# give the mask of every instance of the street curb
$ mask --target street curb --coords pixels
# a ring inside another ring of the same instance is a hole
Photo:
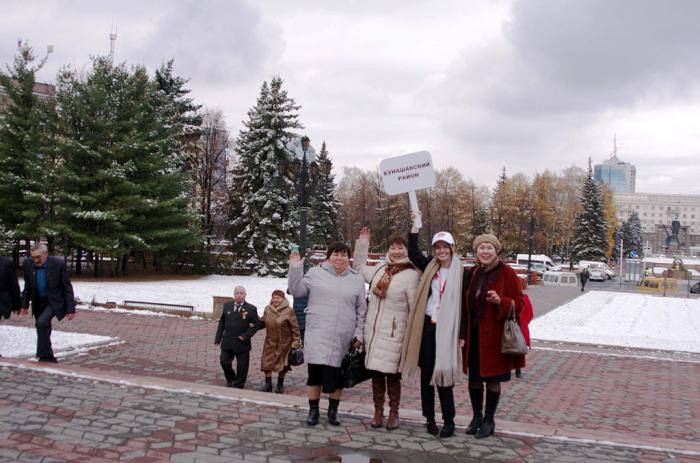
[[[0,367],[22,368],[47,373],[106,382],[127,386],[183,393],[199,394],[204,396],[277,407],[306,409],[309,401],[304,397],[282,394],[268,393],[254,390],[234,389],[221,386],[194,383],[148,376],[140,376],[121,373],[117,374],[65,364],[49,364],[21,359],[0,357]],[[656,438],[621,432],[613,435],[608,431],[601,431],[563,426],[559,427],[547,425],[497,420],[498,434],[572,441],[612,446],[619,446],[700,456],[700,444],[685,440]],[[373,415],[373,403],[368,395],[366,403],[341,401],[341,411],[362,418],[370,419]],[[419,410],[401,409],[401,421],[423,425],[424,420]],[[465,428],[471,417],[458,416],[455,421],[458,428]]]

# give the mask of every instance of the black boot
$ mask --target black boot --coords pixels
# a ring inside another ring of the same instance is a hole
[[[438,435],[439,431],[435,421],[434,417],[432,418],[427,418],[426,424],[427,432],[432,435]]]
[[[483,396],[484,392],[482,388],[476,389],[469,388],[469,393],[471,401],[473,412],[473,417],[471,421],[467,427],[464,433],[471,435],[475,435],[480,427],[482,423],[483,417]]]
[[[337,414],[338,412],[338,408],[340,400],[333,399],[329,399],[328,417],[328,421],[331,425],[338,426],[341,424]]]
[[[455,425],[453,420],[445,420],[443,427],[439,433],[439,437],[443,438],[447,438],[453,436],[454,434],[455,429]]]
[[[484,418],[481,426],[476,434],[476,438],[484,438],[493,434],[495,429],[495,424],[494,417],[500,397],[500,391],[496,392],[487,389],[486,394],[486,402]]]
[[[284,377],[282,376],[278,376],[277,383],[276,387],[275,392],[280,394],[284,393]]]
[[[316,400],[309,399],[309,414],[305,423],[310,426],[314,426],[318,424],[319,418],[319,405],[320,399],[314,399]]]
[[[262,386],[260,390],[263,392],[272,392],[272,385],[271,381],[272,381],[271,377],[267,377],[266,376],[264,385]]]

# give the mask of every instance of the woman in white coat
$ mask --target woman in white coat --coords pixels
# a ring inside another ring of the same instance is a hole
[[[389,396],[389,417],[386,424],[388,431],[399,427],[399,408],[401,392],[401,376],[399,369],[403,344],[410,312],[415,305],[417,287],[420,279],[419,274],[408,257],[407,240],[401,236],[395,236],[389,239],[386,264],[371,266],[366,265],[371,234],[369,228],[363,227],[356,242],[354,264],[369,285],[369,301],[364,333],[364,339],[366,354],[365,365],[367,369],[372,371],[372,389],[375,412],[370,425],[375,428],[383,426],[385,394]]]
[[[352,342],[357,349],[362,346],[364,324],[367,309],[365,297],[365,281],[349,264],[351,255],[350,247],[341,242],[335,242],[328,245],[327,260],[316,267],[311,268],[304,276],[303,269],[303,261],[298,252],[291,253],[289,260],[289,291],[295,298],[308,297],[308,304],[306,308],[305,354],[308,370],[307,390],[310,410],[306,423],[312,426],[317,424],[319,419],[320,392],[329,393],[328,422],[332,425],[341,425],[337,414],[343,388],[340,371],[341,362]]]

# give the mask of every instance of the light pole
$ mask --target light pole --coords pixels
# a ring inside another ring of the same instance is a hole
[[[531,257],[533,249],[533,244],[535,229],[535,214],[534,209],[532,209],[530,218],[529,227],[528,252],[527,277],[528,284],[532,284],[531,267]]]
[[[332,167],[331,161],[327,159],[320,165],[313,160],[309,161],[310,139],[305,135],[301,140],[301,156],[294,154],[293,162],[282,161],[278,164],[279,174],[288,177],[294,184],[297,195],[297,200],[300,213],[300,228],[299,232],[300,242],[299,254],[301,258],[307,258],[307,227],[309,207],[309,196],[315,192],[320,177],[325,177],[330,174]],[[293,307],[298,320],[301,333],[303,340],[305,329],[305,315],[304,311],[308,302],[308,298],[294,298]],[[308,260],[304,259],[304,271],[308,270]]]

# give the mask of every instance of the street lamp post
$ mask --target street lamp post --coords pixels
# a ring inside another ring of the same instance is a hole
[[[309,202],[309,198],[316,190],[320,177],[325,177],[330,174],[332,167],[331,161],[327,159],[320,165],[313,160],[309,161],[308,155],[310,146],[310,139],[305,135],[301,140],[302,157],[295,156],[291,163],[284,161],[280,162],[278,166],[280,175],[288,177],[294,184],[297,195],[297,201],[300,213],[300,227],[299,231],[300,243],[299,255],[303,258],[307,258],[307,237]],[[305,329],[305,317],[304,310],[308,302],[308,298],[295,298],[293,304],[303,338]],[[308,270],[308,261],[304,259],[304,271]]]
[[[528,285],[532,284],[531,267],[531,258],[533,250],[533,244],[535,229],[535,219],[534,210],[531,210],[531,213],[529,225],[528,253],[527,276]]]

